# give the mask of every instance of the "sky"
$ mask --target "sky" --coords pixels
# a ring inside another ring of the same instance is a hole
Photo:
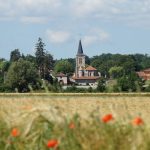
[[[79,40],[81,39],[83,47],[84,53],[90,57],[104,53],[110,53],[131,54],[135,53],[150,54],[150,0],[4,0],[6,1],[0,0],[0,58],[4,58],[9,59],[11,50],[19,49],[21,53],[34,55],[35,51],[35,46],[40,36],[46,45],[45,49],[53,55],[55,59],[66,58],[74,58],[77,52]]]

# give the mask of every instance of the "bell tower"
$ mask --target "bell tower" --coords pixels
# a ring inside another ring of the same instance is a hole
[[[75,76],[78,77],[84,76],[85,62],[85,56],[83,52],[83,50],[81,41],[80,39],[78,49],[76,57],[76,69]]]

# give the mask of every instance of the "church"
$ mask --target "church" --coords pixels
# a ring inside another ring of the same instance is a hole
[[[83,50],[81,41],[80,39],[78,49],[76,57],[76,65],[75,72],[72,78],[72,81],[77,84],[80,85],[84,85],[82,86],[88,85],[93,86],[97,85],[97,81],[99,80],[101,76],[100,72],[97,71],[97,69],[91,66],[87,66],[86,68],[85,60],[85,56],[86,56],[83,52]]]

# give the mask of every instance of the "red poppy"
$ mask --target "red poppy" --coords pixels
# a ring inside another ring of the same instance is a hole
[[[14,138],[15,137],[19,136],[20,133],[18,129],[17,128],[13,128],[11,132],[11,134]]]
[[[102,120],[105,124],[106,123],[114,119],[112,115],[113,114],[108,114],[104,116],[103,115]]]
[[[49,148],[53,148],[57,147],[58,143],[58,141],[54,139],[50,140],[47,142],[47,147]]]
[[[134,119],[132,123],[134,124],[132,125],[140,125],[144,124],[143,119],[139,117],[138,117]]]
[[[72,121],[69,125],[70,130],[71,129],[74,129],[75,127],[75,125]]]

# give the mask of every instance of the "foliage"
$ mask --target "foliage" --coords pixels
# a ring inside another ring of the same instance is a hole
[[[97,91],[100,92],[104,92],[106,88],[106,81],[103,77],[99,79],[97,87]]]
[[[35,54],[36,58],[36,61],[38,68],[40,76],[42,79],[45,79],[45,75],[53,68],[54,60],[53,61],[53,56],[47,52],[45,52],[45,42],[44,44],[41,38],[39,38],[37,43],[36,46],[36,50]]]
[[[8,71],[6,78],[6,85],[14,90],[15,90],[16,87],[19,92],[27,92],[29,90],[28,85],[35,86],[38,79],[38,77],[36,69],[34,65],[28,61],[21,59],[18,60],[20,61],[14,62],[12,63]]]
[[[122,76],[123,76],[124,73],[123,68],[124,67],[119,67],[113,66],[115,67],[111,67],[109,71],[110,76],[113,78],[118,78]]]
[[[71,63],[67,60],[59,60],[61,61],[57,61],[54,68],[55,72],[57,72],[57,73],[61,72],[65,74],[69,73],[67,74],[72,73],[74,72],[74,69]]]
[[[20,60],[18,59],[22,57],[21,56],[19,49],[14,49],[16,50],[11,51],[10,58],[11,63],[12,62]]]
[[[98,69],[98,71],[100,71],[102,75],[102,76],[106,76],[109,77],[109,72],[111,68],[115,66],[116,67],[122,67],[125,74],[126,75],[131,73],[132,72],[139,71],[150,67],[150,55],[149,57],[146,53],[145,55],[141,54],[128,55],[114,54],[101,54],[103,55],[95,56],[90,59],[91,65]]]
[[[132,73],[128,75],[124,75],[124,76],[118,79],[118,84],[117,82],[118,88],[119,86],[121,91],[124,91],[129,92],[127,91],[132,92],[133,92],[137,91],[137,88],[140,88],[140,89],[138,89],[138,91],[142,88],[141,80],[139,79],[137,75],[133,72]]]

